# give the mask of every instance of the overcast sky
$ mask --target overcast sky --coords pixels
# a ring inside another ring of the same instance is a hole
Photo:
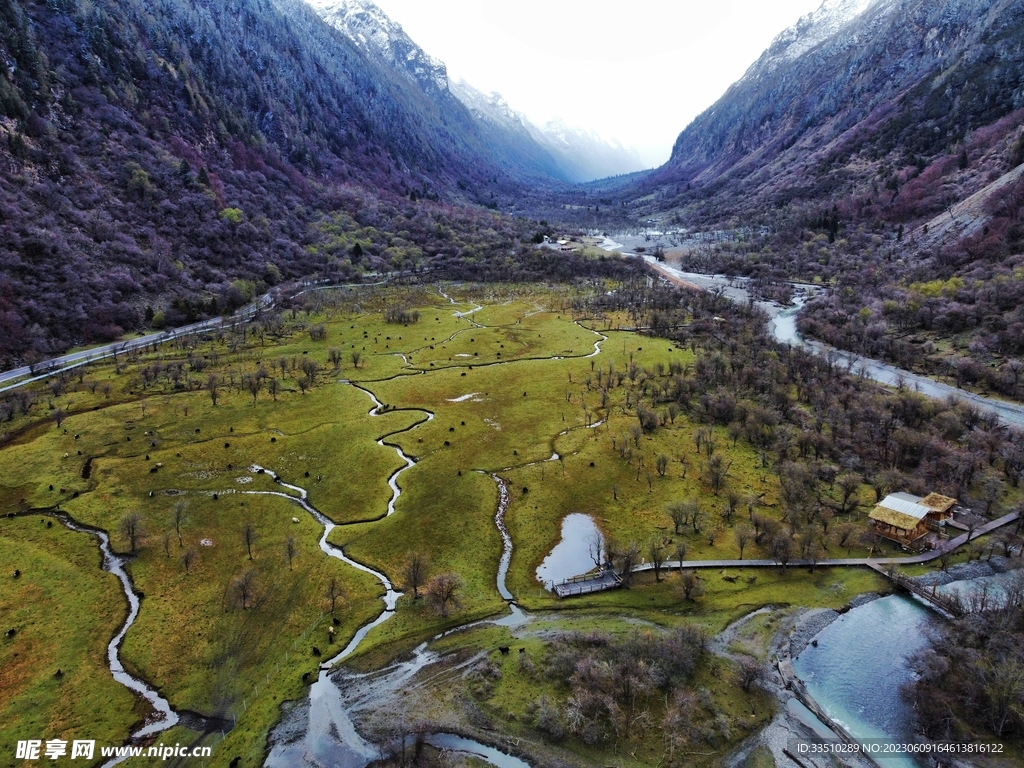
[[[452,79],[462,78],[483,92],[499,91],[514,108],[540,125],[555,116],[634,146],[644,161],[653,167],[667,160],[677,134],[740,77],[777,34],[820,5],[821,0],[622,0],[616,3],[593,0],[373,0],[427,52],[445,62]]]

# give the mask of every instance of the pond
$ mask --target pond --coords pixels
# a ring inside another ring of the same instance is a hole
[[[591,553],[596,546],[603,556],[605,543],[602,535],[593,518],[589,515],[581,513],[570,513],[563,518],[561,528],[561,539],[536,570],[536,578],[549,589],[555,584],[569,578],[587,573],[597,567]]]

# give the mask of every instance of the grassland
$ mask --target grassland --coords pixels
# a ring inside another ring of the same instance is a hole
[[[371,633],[352,663],[370,669],[449,627],[505,610],[494,580],[502,545],[495,523],[497,473],[508,481],[512,499],[505,518],[515,546],[507,585],[525,608],[560,612],[549,630],[581,625],[624,631],[621,617],[658,629],[696,621],[713,633],[757,606],[779,604],[838,607],[860,592],[882,588],[877,575],[857,570],[707,573],[700,601],[683,599],[675,577],[638,576],[633,587],[561,605],[539,586],[533,572],[559,537],[561,518],[572,511],[591,514],[606,535],[620,541],[686,543],[690,557],[738,558],[734,529],[748,516],[745,506],[730,519],[722,518],[728,490],[753,500],[759,515],[780,516],[779,479],[748,444],[715,427],[710,435],[730,465],[725,488],[714,493],[695,445],[701,426],[679,414],[651,433],[635,434],[637,393],[695,362],[694,353],[665,340],[619,329],[629,318],[574,316],[569,288],[451,286],[314,293],[303,307],[234,331],[216,333],[87,368],[60,386],[41,390],[35,407],[12,423],[0,459],[0,505],[17,517],[0,520],[0,562],[11,571],[13,546],[26,574],[55,573],[44,580],[22,579],[17,589],[38,589],[5,599],[3,615],[28,628],[2,647],[22,661],[4,665],[14,695],[4,698],[4,740],[75,734],[103,720],[93,733],[120,743],[145,709],[104,674],[103,648],[125,612],[115,579],[99,571],[95,545],[86,535],[45,528],[32,510],[59,508],[77,521],[109,531],[144,601],[121,651],[127,669],[157,687],[175,707],[223,720],[207,734],[176,727],[161,740],[213,743],[218,766],[239,755],[243,765],[258,765],[281,702],[304,696],[303,678],[381,610],[379,582],[318,550],[319,525],[253,464],[309,490],[309,501],[337,524],[330,541],[401,586],[407,556],[421,553],[433,574],[452,572],[462,580],[458,610],[445,618],[406,595],[393,618]],[[771,713],[767,700],[737,690],[733,674],[711,665],[697,674],[721,710],[742,723],[733,740],[755,729]],[[516,711],[521,730],[528,703],[547,690],[542,680],[518,675],[508,672],[485,705],[493,714]],[[698,499],[717,533],[675,532],[664,506],[677,499]],[[625,765],[655,765],[657,736],[643,741]],[[415,461],[397,480],[402,493],[388,517],[389,478],[405,464],[396,447]],[[448,641],[468,648],[506,636],[493,627]],[[342,590],[333,645],[328,590],[332,582]],[[57,687],[82,686],[72,713],[61,708]],[[386,323],[388,307],[418,312],[418,322]],[[133,552],[122,522],[134,514],[141,532]],[[600,749],[569,741],[581,760],[598,760]],[[84,671],[58,684],[51,679],[53,665]],[[250,571],[253,593],[240,597],[237,583]],[[614,373],[644,370],[609,387]],[[61,581],[79,584],[72,597],[57,588]],[[659,455],[669,458],[665,473],[657,470]],[[260,376],[255,395],[246,383]],[[752,544],[745,557],[764,554]]]
[[[0,743],[4,744],[3,764],[13,764],[13,745],[18,739],[93,738],[120,744],[145,715],[128,690],[112,679],[107,665],[106,646],[128,614],[115,577],[100,570],[100,554],[96,539],[88,534],[72,532],[48,517],[0,517],[0,571],[4,585],[0,592],[0,612],[3,633],[14,630],[13,636],[0,639]]]

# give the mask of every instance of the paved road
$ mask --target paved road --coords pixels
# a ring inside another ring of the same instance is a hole
[[[869,558],[839,558],[823,559],[813,562],[814,567],[845,566],[872,566],[921,564],[934,560],[966,543],[970,534],[965,533],[950,540],[941,548],[916,555],[901,557]],[[780,567],[780,562],[772,559],[752,559],[750,560],[706,560],[682,561],[683,567],[696,569],[754,567]],[[974,539],[1017,520],[1021,513],[1013,512],[977,528],[970,538]],[[802,559],[792,559],[786,565],[796,567],[810,567],[813,561]],[[652,563],[644,563],[633,568],[634,573],[653,571]],[[665,561],[662,567],[666,569],[680,569],[680,561]]]
[[[263,310],[273,306],[279,295],[275,290],[260,297],[231,316],[214,318],[173,329],[157,335],[142,336],[64,355],[40,362],[31,367],[27,366],[0,372],[0,393],[47,378],[58,371],[76,367],[141,348],[209,330],[228,327],[247,321]]]
[[[229,316],[214,318],[169,330],[161,334],[138,337],[92,348],[42,361],[31,367],[27,366],[0,372],[0,393],[48,378],[58,371],[71,369],[120,354],[202,332],[229,327],[248,321],[263,311],[273,307],[284,295],[282,288],[275,288]],[[340,285],[325,284],[321,281],[307,281],[298,284],[299,292],[290,295],[294,297],[311,291],[350,287],[362,287],[381,284],[386,281]],[[378,277],[371,274],[366,277]]]

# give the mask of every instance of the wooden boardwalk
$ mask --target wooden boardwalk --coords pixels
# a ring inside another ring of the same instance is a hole
[[[829,558],[812,561],[803,559],[790,559],[786,567],[798,567],[873,566],[922,564],[934,560],[966,543],[969,533],[965,533],[948,541],[940,548],[919,554],[901,557],[859,558]],[[666,561],[662,567],[666,569],[677,569],[681,567],[689,569],[767,567],[783,567],[777,559],[752,559],[750,560],[716,560]],[[1015,521],[1020,517],[1020,512],[1013,512],[976,528],[970,538],[972,540]],[[632,571],[637,572],[653,571],[653,564],[646,563],[635,567]]]
[[[562,598],[587,594],[617,588],[622,585],[622,579],[614,570],[609,568],[596,573],[587,574],[569,579],[553,585],[553,590],[558,597]]]
[[[948,618],[959,616],[961,612],[958,606],[942,594],[937,592],[935,583],[930,590],[895,570],[884,568],[876,564],[870,564],[869,567],[892,581],[895,585],[925,601]]]
[[[902,557],[858,558],[830,558],[813,561],[802,559],[790,559],[785,567],[849,567],[854,566],[869,567],[896,582],[899,586],[920,596],[945,614],[954,615],[947,605],[948,601],[940,595],[936,596],[905,577],[895,578],[886,571],[885,566],[901,566],[926,563],[935,560],[968,542],[968,536],[972,540],[1017,520],[1021,513],[1013,512],[976,528],[973,534],[965,533],[948,541],[940,548],[919,554]],[[588,594],[621,586],[622,580],[613,570],[609,569],[598,573],[575,577],[555,585],[551,588],[561,598]],[[667,561],[661,567],[666,570],[784,567],[778,560],[771,559]],[[633,573],[653,572],[653,564],[645,563],[633,567]]]

